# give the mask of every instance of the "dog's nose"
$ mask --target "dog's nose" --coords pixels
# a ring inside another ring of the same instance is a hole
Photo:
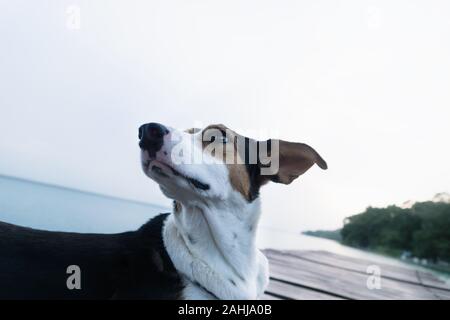
[[[140,138],[139,144],[140,148],[148,151],[153,154],[160,150],[163,144],[163,137],[170,132],[164,125],[157,123],[149,123],[142,125],[139,129],[139,140]]]

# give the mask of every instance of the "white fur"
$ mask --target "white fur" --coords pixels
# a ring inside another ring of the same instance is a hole
[[[266,288],[268,281],[268,263],[264,255],[256,248],[255,241],[256,221],[259,215],[259,204],[257,200],[249,206],[247,213],[241,211],[242,207],[218,203],[216,207],[197,207],[183,208],[181,213],[172,213],[166,222],[163,233],[163,237],[166,248],[177,270],[186,277],[192,287],[196,282],[221,299],[258,299]],[[184,294],[185,299],[196,298],[189,287]]]
[[[268,263],[266,258],[256,247],[255,241],[257,226],[260,215],[260,205],[259,198],[249,203],[242,194],[234,190],[229,180],[229,174],[227,166],[210,155],[204,154],[200,140],[194,140],[196,136],[169,128],[170,133],[164,137],[164,144],[150,163],[147,151],[141,153],[144,172],[159,184],[161,189],[165,195],[180,202],[182,207],[181,212],[173,212],[166,221],[163,232],[164,243],[175,267],[183,277],[185,284],[183,295],[185,299],[258,299],[262,294],[268,285]],[[203,157],[204,163],[175,163],[172,151],[182,148],[184,157]],[[170,167],[188,177],[194,178],[210,186],[210,190],[200,190],[189,183],[182,176],[174,175]],[[160,167],[165,175],[154,173],[151,169],[153,165]]]

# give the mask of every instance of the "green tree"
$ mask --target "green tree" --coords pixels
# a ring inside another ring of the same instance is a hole
[[[410,251],[417,257],[435,260],[440,259],[450,261],[450,204],[438,202],[424,202],[417,203],[410,209],[406,209],[395,206],[389,206],[385,208],[377,208],[369,207],[362,213],[348,217],[345,221],[341,233],[343,243],[352,246],[369,249],[380,250],[402,251],[405,250]]]

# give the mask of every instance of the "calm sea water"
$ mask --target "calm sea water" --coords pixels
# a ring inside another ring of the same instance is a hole
[[[2,176],[0,176],[0,221],[40,229],[60,231],[106,233],[122,232],[136,229],[157,214],[170,211],[169,208],[151,204],[116,198],[81,191]],[[343,255],[394,265],[405,265],[402,261],[355,249],[341,245],[335,241],[307,236],[298,233],[279,230],[261,226],[258,231],[257,240],[260,248],[311,250],[324,250]]]
[[[141,225],[157,214],[170,211],[170,209],[165,207],[121,199],[54,186],[12,178],[0,176],[0,221],[41,229],[78,232],[112,233],[132,230],[136,229]]]

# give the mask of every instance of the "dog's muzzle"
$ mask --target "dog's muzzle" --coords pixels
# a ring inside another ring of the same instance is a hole
[[[139,144],[140,148],[147,151],[150,157],[155,157],[156,153],[160,150],[163,145],[164,136],[168,134],[169,130],[163,125],[158,123],[148,123],[143,125],[139,129],[139,140],[140,138]]]

